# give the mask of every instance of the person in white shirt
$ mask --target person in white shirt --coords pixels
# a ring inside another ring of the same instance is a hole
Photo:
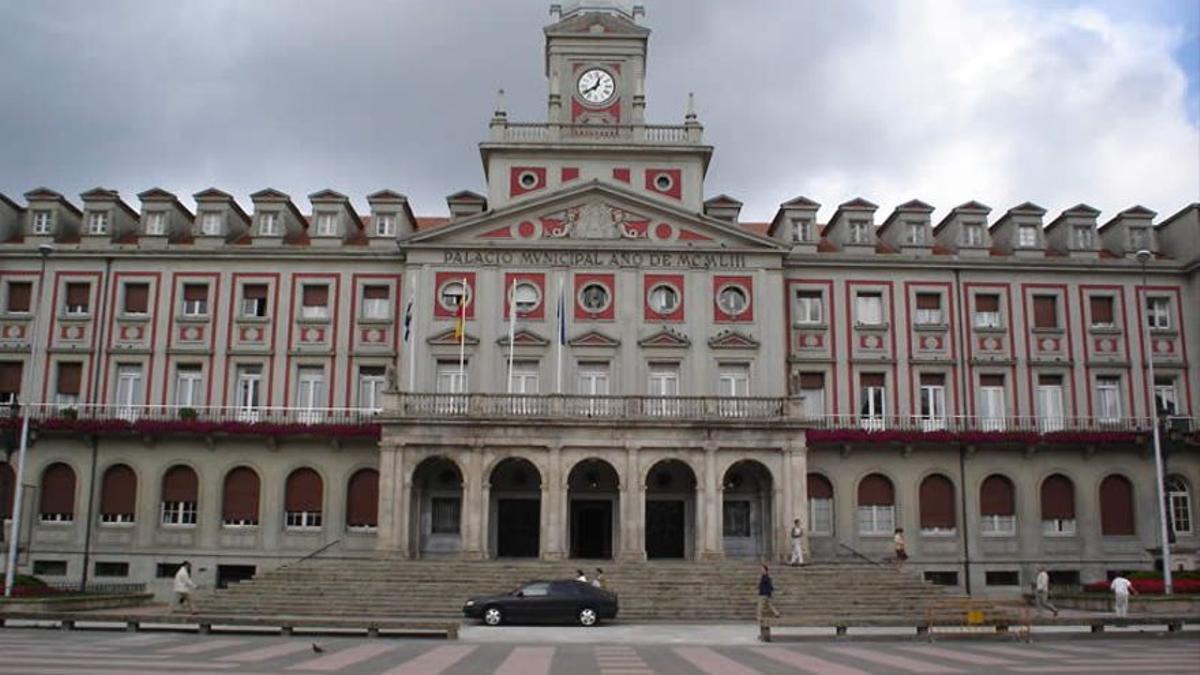
[[[1035,601],[1037,610],[1040,612],[1044,609],[1050,609],[1055,617],[1059,614],[1057,607],[1048,601],[1050,580],[1048,573],[1045,567],[1040,567],[1036,578],[1035,587]]]
[[[577,573],[576,581],[587,583],[588,581],[585,573],[581,570],[577,570],[576,575]]]
[[[1114,578],[1110,584],[1110,588],[1114,594],[1114,611],[1117,616],[1122,617],[1127,616],[1129,597],[1131,592],[1136,594],[1137,592],[1132,583],[1125,577],[1119,575]]]
[[[791,553],[788,564],[794,566],[804,565],[802,542],[804,531],[800,523],[800,519],[796,518],[790,532],[792,546]]]
[[[174,591],[176,599],[176,605],[180,607],[186,607],[188,612],[194,612],[194,607],[191,598],[191,592],[197,587],[191,578],[190,573],[190,562],[185,561],[179,568],[174,578]]]

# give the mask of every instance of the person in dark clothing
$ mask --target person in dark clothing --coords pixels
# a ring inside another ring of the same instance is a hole
[[[774,585],[769,573],[769,569],[767,565],[763,565],[758,587],[757,621],[761,624],[764,617],[764,613],[768,611],[775,617],[779,617],[780,613],[773,604],[772,599],[774,591]]]

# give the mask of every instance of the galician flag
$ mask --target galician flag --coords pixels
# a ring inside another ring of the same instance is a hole
[[[407,303],[404,315],[404,328],[403,341],[407,344],[410,340],[412,332],[413,311],[415,298],[415,288],[410,291],[410,297]]]
[[[461,342],[465,342],[465,335],[467,311],[471,300],[468,290],[467,280],[464,276],[462,283],[463,295],[457,310],[457,319],[454,331],[454,338]]]

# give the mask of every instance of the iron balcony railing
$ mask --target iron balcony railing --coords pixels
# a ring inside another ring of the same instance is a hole
[[[635,142],[665,145],[692,145],[702,143],[702,127],[698,125],[590,124],[569,124],[504,122],[492,125],[490,138],[491,142],[518,143],[543,143],[550,142],[573,143],[624,143]]]
[[[29,415],[31,420],[47,425],[69,427],[71,422],[85,424],[89,422],[138,423],[192,423],[214,425],[226,424],[251,425],[361,425],[374,423],[381,410],[369,408],[243,406],[208,406],[55,403],[51,404],[28,404],[20,407],[18,415]]]

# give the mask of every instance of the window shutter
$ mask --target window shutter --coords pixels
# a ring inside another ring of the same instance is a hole
[[[223,505],[223,520],[228,521],[244,521],[257,522],[259,515],[260,483],[259,477],[252,469],[243,466],[233,469],[226,475],[224,488]]]
[[[918,293],[916,296],[916,308],[924,310],[936,310],[941,308],[941,298],[940,294],[932,293]]]
[[[1033,295],[1034,317],[1034,328],[1055,328],[1058,326],[1057,315],[1057,300],[1056,296],[1044,295]]]
[[[102,515],[110,515],[135,514],[137,480],[134,472],[127,465],[119,464],[111,467],[105,471],[102,481],[101,492],[101,507],[100,511]]]
[[[30,311],[32,292],[32,284],[28,282],[11,282],[8,287],[7,310],[10,312],[26,312]]]
[[[997,374],[980,374],[980,387],[1004,387],[1004,376]]]
[[[204,284],[189,284],[184,284],[183,291],[183,296],[185,301],[206,301],[208,293],[208,286]]]
[[[351,478],[348,485],[346,525],[351,526],[377,526],[378,489],[379,473],[373,469],[362,469],[355,473]]]
[[[322,510],[322,484],[320,476],[313,470],[309,468],[303,468],[293,471],[286,481],[285,511],[297,512],[301,511],[318,512]]]
[[[198,480],[196,474],[190,467],[180,465],[171,468],[164,476],[162,487],[162,502],[190,502],[194,503],[198,501]]]
[[[57,393],[69,395],[79,395],[81,387],[82,365],[76,362],[60,362],[57,367]]]
[[[1067,478],[1060,474],[1054,474],[1044,480],[1041,487],[1041,508],[1043,520],[1064,519],[1075,519],[1074,500],[1074,490],[1073,483]]]
[[[824,373],[814,372],[805,372],[800,374],[800,388],[803,390],[824,390]]]
[[[1061,386],[1063,379],[1061,375],[1039,375],[1038,380],[1038,384],[1044,386]]]
[[[68,465],[61,463],[54,463],[43,472],[40,499],[40,513],[74,513],[75,485],[75,473]]]
[[[124,311],[128,313],[146,313],[148,309],[148,299],[149,285],[143,283],[125,284]]]
[[[364,287],[364,292],[363,297],[366,299],[387,299],[389,296],[389,289],[387,286],[379,285],[369,285]]]
[[[325,307],[328,303],[328,286],[324,285],[307,285],[303,287],[302,296],[302,302],[305,307]]]
[[[829,480],[820,474],[812,473],[807,473],[807,490],[809,499],[833,499],[833,487]]]
[[[944,386],[945,380],[945,374],[941,373],[921,373],[919,379],[921,386]]]
[[[1110,475],[1103,480],[1100,486],[1101,527],[1102,535],[1107,536],[1126,536],[1135,534],[1133,506],[1133,495],[1132,486],[1126,477],[1118,475]]]
[[[881,373],[861,373],[860,378],[861,386],[866,387],[881,387],[885,386],[885,375]]]
[[[1114,324],[1114,305],[1112,296],[1092,296],[1089,300],[1091,316],[1091,322],[1093,325],[1102,324]]]
[[[265,300],[267,297],[267,286],[264,284],[248,284],[243,287],[243,298],[248,299],[260,299]]]
[[[952,528],[956,527],[954,501],[954,488],[952,482],[943,475],[936,474],[926,477],[922,482],[919,489],[920,521],[921,528]]]
[[[999,295],[993,294],[980,294],[975,296],[975,308],[977,312],[999,312]]]
[[[87,307],[89,303],[90,289],[90,285],[86,283],[68,283],[66,289],[67,305],[79,305]]]
[[[858,506],[894,506],[894,491],[891,481],[879,474],[870,474],[861,480],[858,487]]]
[[[985,479],[980,489],[980,507],[981,515],[988,516],[994,515],[1003,516],[1010,516],[1015,515],[1015,502],[1013,485],[1009,479],[1000,475],[992,475]]]
[[[0,501],[0,520],[11,518],[15,489],[14,472],[8,463],[0,464],[0,492],[4,497],[3,501]]]
[[[23,367],[21,362],[2,362],[0,365],[0,393],[9,393],[14,394],[19,393],[21,388],[22,370]]]

